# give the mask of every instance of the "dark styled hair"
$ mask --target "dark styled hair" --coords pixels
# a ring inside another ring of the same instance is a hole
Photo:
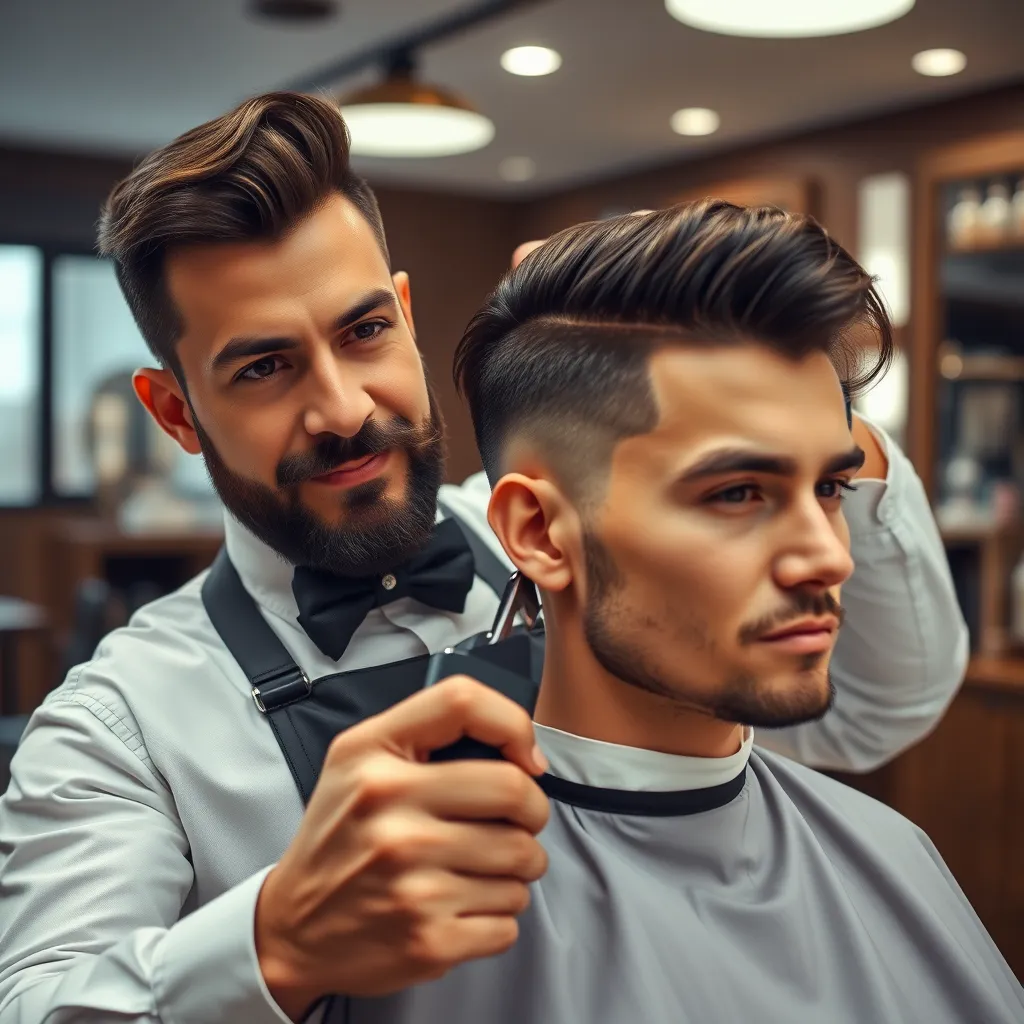
[[[368,221],[387,257],[384,232],[376,200],[369,186],[350,169],[348,130],[337,107],[322,99],[297,93],[277,92],[251,98],[228,113],[191,130],[146,157],[131,174],[115,186],[103,208],[99,230],[99,253],[113,258],[119,283],[141,332],[153,353],[163,364],[179,370],[174,348],[183,328],[166,286],[164,266],[168,250],[186,244],[277,239],[335,192],[348,198]]]
[[[563,482],[581,498],[620,440],[654,430],[659,416],[650,382],[648,357],[664,344],[719,345],[756,341],[796,360],[817,350],[828,353],[850,398],[855,396],[886,369],[894,354],[891,321],[868,273],[812,219],[768,208],[742,208],[721,200],[706,201],[580,225],[553,236],[505,277],[469,324],[456,350],[454,372],[457,387],[468,400],[483,464],[492,483],[501,475],[504,446],[513,437],[527,437],[547,457]],[[865,367],[864,329],[874,333],[877,347]]]

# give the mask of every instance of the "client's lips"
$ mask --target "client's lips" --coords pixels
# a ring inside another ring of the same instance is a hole
[[[340,465],[326,474],[319,475],[311,478],[313,482],[335,487],[351,487],[370,480],[379,475],[384,468],[389,457],[388,451],[347,462]]]
[[[839,625],[838,619],[832,616],[805,619],[794,622],[761,637],[759,642],[771,645],[773,649],[790,653],[813,653],[826,651],[830,648]]]

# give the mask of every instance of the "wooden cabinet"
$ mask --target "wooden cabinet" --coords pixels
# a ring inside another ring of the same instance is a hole
[[[172,591],[209,566],[223,542],[222,532],[203,531],[159,532],[140,534],[123,533],[114,523],[97,518],[68,518],[57,519],[50,525],[48,542],[45,548],[47,593],[46,602],[58,652],[62,649],[74,624],[74,607],[77,588],[84,580],[97,579],[110,584],[120,608],[113,611],[113,626],[139,603]]]

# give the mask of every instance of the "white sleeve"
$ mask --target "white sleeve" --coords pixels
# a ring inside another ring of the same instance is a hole
[[[956,596],[943,544],[921,482],[905,454],[879,428],[871,427],[887,451],[889,467],[886,481],[856,481],[858,489],[847,497],[844,509],[850,529],[855,572],[841,592],[846,617],[832,660],[832,677],[836,693],[833,709],[821,720],[777,730],[758,729],[758,744],[814,767],[861,772],[873,770],[923,738],[936,725],[961,685],[969,654],[968,633]]]
[[[253,932],[255,906],[265,870],[186,916],[181,916],[194,881],[188,846],[172,797],[150,761],[135,724],[77,688],[73,677],[36,711],[11,766],[11,782],[0,808],[0,1024],[131,1024],[137,1022],[208,1024],[237,1021],[249,1024],[279,1024],[289,1021],[268,994],[257,964]]]
[[[488,510],[491,494],[491,488],[485,472],[481,471],[470,476],[460,485],[444,485],[440,490],[439,499],[481,538],[508,567],[510,572],[515,568],[488,523]]]

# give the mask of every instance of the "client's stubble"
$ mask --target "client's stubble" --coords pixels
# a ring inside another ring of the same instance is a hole
[[[766,691],[750,673],[737,673],[723,680],[713,691],[694,693],[665,683],[651,667],[644,648],[654,639],[647,634],[650,625],[628,627],[628,610],[617,600],[626,580],[605,545],[589,530],[584,535],[587,581],[587,599],[583,614],[585,638],[597,662],[614,677],[627,684],[669,701],[681,710],[697,712],[719,720],[761,728],[778,728],[820,719],[831,707],[836,693],[829,677],[825,691],[810,674],[822,657],[810,654],[796,664],[793,686],[784,692]],[[802,616],[832,614],[842,621],[844,611],[830,593],[796,592],[785,609],[743,627],[738,638],[741,645],[753,643],[766,634]],[[711,647],[705,629],[694,624],[690,639],[697,647]]]

